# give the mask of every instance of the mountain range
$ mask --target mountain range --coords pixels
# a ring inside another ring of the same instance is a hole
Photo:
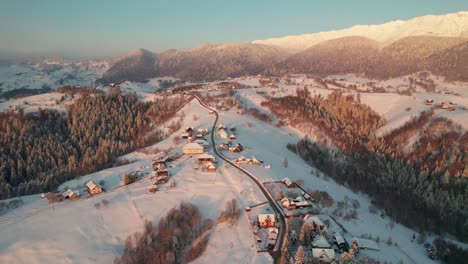
[[[444,15],[429,15],[415,18],[405,21],[394,21],[379,25],[358,25],[347,29],[263,40],[258,40],[248,43],[207,44],[188,50],[169,50],[159,53],[154,53],[144,49],[139,49],[108,61],[109,68],[97,81],[101,83],[120,82],[128,80],[141,82],[154,77],[170,76],[190,81],[205,81],[256,74],[279,75],[296,73],[323,76],[334,74],[356,74],[381,79],[401,76],[421,71],[429,71],[436,75],[443,76],[449,81],[468,81],[468,11]]]

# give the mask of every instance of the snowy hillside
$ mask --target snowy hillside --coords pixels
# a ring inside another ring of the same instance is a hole
[[[464,11],[456,13],[444,15],[429,15],[418,17],[405,21],[398,20],[379,25],[357,25],[346,29],[308,34],[286,36],[284,37],[253,41],[253,43],[275,46],[281,47],[288,50],[297,52],[302,51],[314,45],[324,41],[349,36],[360,36],[369,38],[380,43],[382,47],[390,44],[400,39],[411,36],[427,36],[450,37],[468,37],[468,12]]]
[[[76,62],[58,61],[43,60],[45,61],[30,63],[21,63],[5,66],[0,66],[0,97],[12,91],[21,89],[26,90],[36,90],[41,89],[45,92],[51,90],[67,85],[78,86],[94,86],[95,80],[103,74],[107,70],[108,66],[107,62],[101,61],[88,61]]]
[[[176,188],[169,188],[168,184],[163,184],[155,194],[149,193],[151,165],[159,151],[166,151],[171,155],[180,154],[185,142],[184,138],[178,141],[184,129],[180,129],[165,140],[147,148],[121,157],[132,163],[103,170],[63,183],[58,190],[79,189],[88,181],[100,182],[107,192],[93,197],[85,194],[78,200],[59,203],[53,207],[38,195],[21,197],[25,204],[0,216],[0,263],[110,263],[117,256],[122,255],[126,236],[142,230],[144,220],[149,219],[156,224],[171,208],[176,207],[183,201],[192,203],[199,207],[204,217],[216,220],[227,200],[237,198],[242,208],[265,202],[265,197],[253,182],[223,161],[218,160],[216,173],[199,171],[195,156],[183,156],[170,164],[169,171],[176,184]],[[295,181],[304,180],[304,188],[328,192],[336,202],[348,198],[359,201],[358,218],[350,220],[338,219],[331,226],[336,230],[346,229],[351,237],[370,236],[379,237],[378,251],[362,250],[359,257],[365,256],[384,261],[411,263],[434,263],[426,255],[425,248],[414,241],[413,236],[417,232],[395,222],[390,217],[369,212],[370,198],[340,185],[285,148],[287,144],[296,142],[305,135],[299,130],[286,126],[277,127],[259,120],[248,114],[240,114],[234,109],[220,111],[219,122],[236,131],[236,142],[242,143],[246,150],[241,153],[224,152],[230,158],[253,157],[264,162],[264,166],[242,165],[263,181],[282,180],[285,176]],[[395,93],[408,88],[408,76],[370,84],[370,80],[352,75],[330,76],[327,89],[318,80],[301,76],[279,79],[276,83],[260,84],[262,77],[242,77],[229,80],[247,86],[235,92],[247,107],[257,108],[266,113],[271,114],[260,103],[265,100],[264,95],[281,96],[294,94],[297,88],[307,86],[312,94],[326,95],[337,89],[354,94],[361,90],[361,100],[387,119],[388,123],[384,130],[394,129],[410,118],[429,108],[423,102],[429,97],[437,102],[450,101],[457,103],[456,111],[437,110],[437,116],[447,117],[466,127],[468,123],[468,112],[462,108],[468,105],[466,97],[466,83],[447,83],[435,78],[435,92],[430,93],[420,87],[410,96]],[[257,253],[256,245],[247,214],[243,212],[236,227],[218,223],[213,229],[206,251],[192,263],[273,263],[269,253]],[[182,127],[211,128],[215,117],[194,99],[166,124],[183,117]],[[123,92],[135,91],[141,100],[151,100],[158,85],[157,78],[145,84],[127,82],[122,85]],[[22,98],[30,105],[40,105],[45,108],[57,108],[48,104],[46,98],[60,96],[54,93],[45,95]],[[119,186],[123,175],[138,170],[144,175],[141,180],[126,187]],[[219,95],[218,82],[204,83],[203,94]],[[324,208],[320,217],[327,218],[336,207]],[[373,87],[385,87],[387,93],[372,93]],[[346,90],[338,85],[357,85],[357,90]],[[0,105],[5,110],[11,102],[5,102]],[[213,155],[213,145],[206,150]],[[389,237],[393,241],[391,246],[386,243]],[[282,165],[286,158],[289,162],[287,167]],[[426,240],[430,243],[433,237],[429,235]],[[216,136],[218,144],[224,141]],[[218,108],[225,108],[222,103]]]

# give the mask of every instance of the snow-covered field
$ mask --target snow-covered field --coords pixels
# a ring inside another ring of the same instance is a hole
[[[241,208],[266,201],[255,185],[235,169],[218,160],[218,170],[214,173],[193,170],[195,158],[181,157],[169,170],[176,183],[176,188],[163,187],[152,195],[146,190],[151,183],[146,179],[119,189],[121,177],[126,173],[139,170],[146,175],[151,169],[151,164],[156,155],[134,152],[121,157],[135,162],[129,164],[100,171],[62,184],[60,188],[81,186],[91,178],[96,182],[104,181],[104,188],[109,191],[97,196],[82,198],[75,201],[57,205],[53,208],[37,195],[23,197],[25,204],[0,216],[0,263],[108,263],[122,253],[125,237],[142,229],[145,218],[156,224],[171,208],[176,207],[183,201],[197,205],[205,217],[216,220],[228,200],[235,198],[239,200]],[[347,221],[337,219],[354,237],[369,233],[385,241],[389,236],[399,246],[388,246],[383,242],[379,243],[380,252],[360,251],[364,255],[396,263],[401,260],[405,263],[433,263],[426,256],[424,247],[410,240],[416,232],[397,223],[392,227],[390,218],[369,213],[370,198],[362,194],[355,193],[333,181],[286,149],[287,143],[295,143],[304,135],[291,127],[276,127],[258,120],[248,115],[238,115],[234,109],[220,114],[220,123],[236,128],[237,136],[235,141],[240,143],[246,148],[242,154],[226,153],[229,158],[253,156],[272,167],[249,165],[243,166],[264,181],[279,180],[287,176],[292,180],[303,180],[305,189],[328,191],[335,201],[343,200],[345,196],[359,200],[358,219]],[[466,127],[468,123],[468,111],[462,108],[468,105],[466,96],[440,93],[414,93],[411,97],[392,93],[361,93],[361,100],[383,116],[389,122],[382,130],[386,131],[396,128],[420,112],[428,109],[424,102],[429,96],[437,103],[442,101],[458,103],[456,111],[436,110],[437,116],[445,116]],[[272,263],[270,254],[257,253],[247,217],[244,213],[235,227],[224,224],[215,225],[206,252],[194,263]],[[270,94],[275,90],[275,96],[292,95],[298,86],[308,85],[311,92],[326,95],[333,91],[316,86],[314,79],[296,78],[301,85],[280,83],[278,88],[239,89],[237,93],[249,107],[262,108],[260,104],[265,98],[256,91],[264,91]],[[189,126],[196,128],[211,128],[214,117],[194,100],[179,112],[177,119],[184,113],[182,128]],[[145,84],[126,83],[124,91],[134,87],[142,100],[151,100],[157,82]],[[182,129],[149,149],[169,150],[173,153],[179,152],[185,140],[176,146],[173,138],[181,136]],[[55,100],[56,93],[34,97],[21,98],[21,102],[26,100],[37,103]],[[252,86],[259,85],[258,77],[243,77],[235,80]],[[100,206],[98,210],[95,205],[104,199],[109,201],[108,206]],[[9,101],[0,104],[1,109],[6,109],[15,102]],[[285,158],[289,161],[287,168],[282,165]],[[47,103],[41,103],[42,108],[50,107]],[[334,207],[324,210],[330,214]],[[205,86],[215,87],[214,83]]]

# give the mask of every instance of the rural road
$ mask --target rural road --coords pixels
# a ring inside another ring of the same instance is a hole
[[[217,146],[215,139],[215,133],[217,124],[219,117],[218,112],[214,109],[204,104],[198,96],[194,95],[194,96],[202,106],[209,110],[213,111],[216,117],[212,128],[211,137],[214,153],[226,162],[230,164],[249,177],[260,189],[263,193],[267,199],[269,203],[280,219],[280,233],[278,237],[277,242],[273,251],[271,252],[278,252],[281,246],[286,235],[287,228],[286,223],[286,218],[283,211],[276,202],[270,193],[256,176],[251,173],[233,162],[225,156],[220,152],[218,151]]]

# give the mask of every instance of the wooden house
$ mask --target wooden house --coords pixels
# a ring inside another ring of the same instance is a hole
[[[86,187],[89,194],[92,195],[98,194],[102,192],[103,191],[101,186],[97,185],[91,180],[90,181],[86,183]]]
[[[197,158],[197,162],[198,164],[202,164],[213,163],[215,161],[215,157],[209,154],[204,153],[204,154],[199,155]]]
[[[225,143],[221,143],[219,148],[222,150],[229,150],[229,144]]]
[[[152,165],[152,166],[155,171],[164,170],[166,168],[164,163],[160,162],[154,162]]]
[[[291,210],[296,209],[296,205],[290,198],[286,197],[285,196],[282,200],[281,198],[281,203],[284,209],[285,208],[289,210]]]
[[[69,189],[63,193],[62,196],[67,199],[74,200],[72,199],[76,199],[80,197],[79,191],[74,191],[70,189]]]
[[[168,181],[169,173],[167,170],[159,170],[161,171],[156,171],[156,183],[161,184],[166,183]]]
[[[261,227],[265,228],[270,227],[274,227],[275,225],[275,215],[273,214],[259,214],[257,218],[258,222],[258,226]]]
[[[206,164],[206,171],[209,172],[214,172],[216,171],[216,167],[213,163],[210,163]]]
[[[282,182],[289,188],[293,188],[295,187],[295,183],[288,178],[287,177],[283,179]]]
[[[239,153],[243,151],[244,149],[244,147],[239,143],[237,143],[235,147],[233,147],[229,148],[230,151],[235,153]]]
[[[204,148],[198,144],[196,143],[188,143],[183,147],[182,151],[184,155],[188,155],[203,154],[204,152]]]

